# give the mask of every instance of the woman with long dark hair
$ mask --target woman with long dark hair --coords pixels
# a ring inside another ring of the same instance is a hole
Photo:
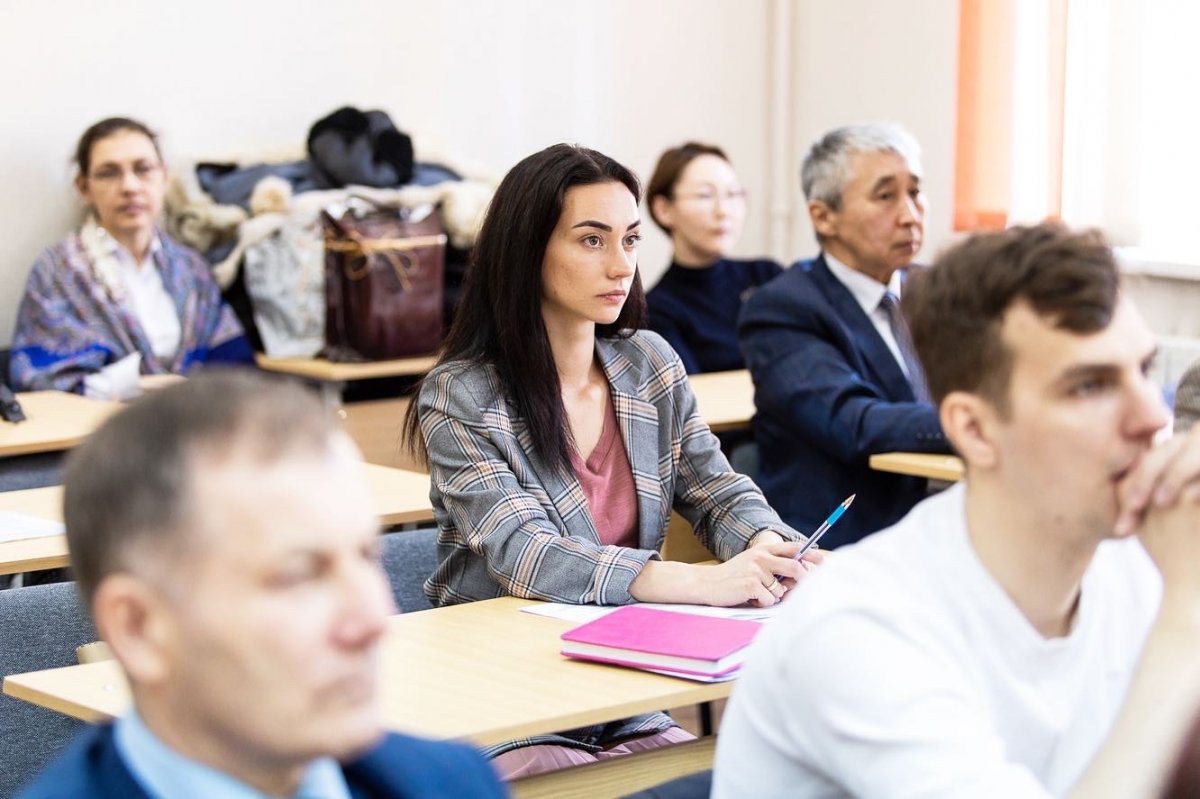
[[[600,153],[577,146],[555,145],[524,159],[509,172],[497,190],[476,243],[459,310],[436,367],[426,376],[406,420],[406,439],[429,463],[441,563],[424,588],[435,604],[445,605],[510,595],[571,603],[620,604],[645,601],[724,605],[776,603],[807,567],[792,559],[804,537],[778,519],[752,481],[732,471],[700,416],[679,357],[658,335],[641,331],[645,299],[637,270],[639,182],[629,170]],[[687,738],[665,715],[658,713],[496,748],[498,770],[510,778]],[[662,561],[658,554],[672,509],[679,510],[722,564],[706,565]]]

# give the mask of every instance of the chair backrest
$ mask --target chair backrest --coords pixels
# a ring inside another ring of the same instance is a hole
[[[6,491],[26,489],[57,485],[62,484],[62,469],[65,456],[64,452],[47,452],[23,455],[0,457],[0,491]]]
[[[76,662],[75,648],[96,639],[97,635],[72,582],[0,590],[0,676],[72,665]],[[0,784],[0,796],[12,796],[38,773],[83,727],[82,722],[7,696],[0,696]]]
[[[381,539],[381,558],[383,567],[388,576],[398,608],[405,613],[429,609],[433,606],[422,590],[423,583],[433,572],[438,564],[436,541],[437,532],[435,528],[385,534]]]

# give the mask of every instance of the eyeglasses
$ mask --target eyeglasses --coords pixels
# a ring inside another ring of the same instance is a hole
[[[719,191],[712,189],[702,189],[695,192],[675,195],[675,200],[679,202],[688,202],[698,205],[707,205],[716,208],[720,202],[729,205],[745,202],[747,198],[747,191],[741,188]]]
[[[104,184],[115,184],[123,181],[126,171],[121,166],[114,164],[105,164],[90,175],[89,180]],[[138,162],[133,164],[130,170],[137,179],[143,182],[149,179],[162,169],[162,165],[158,163],[146,162]]]

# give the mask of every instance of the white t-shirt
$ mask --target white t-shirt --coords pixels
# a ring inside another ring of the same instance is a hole
[[[961,484],[918,505],[897,525],[837,553],[803,583],[756,642],[722,722],[715,761],[714,799],[752,797],[1035,797],[1064,795],[1077,781],[1107,735],[1123,700],[1161,599],[1161,577],[1137,539],[1103,542],[1086,573],[1072,631],[1064,638],[1044,639],[981,564],[966,534],[965,487]]]
[[[144,260],[139,265],[123,248],[119,252],[119,263],[118,272],[126,291],[126,301],[132,309],[146,336],[156,357],[164,362],[170,362],[175,356],[182,340],[182,328],[175,302],[166,289],[154,260],[154,253],[162,247],[156,237]]]

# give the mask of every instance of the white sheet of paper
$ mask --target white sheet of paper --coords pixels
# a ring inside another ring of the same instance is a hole
[[[667,611],[714,617],[762,621],[767,621],[775,616],[782,604],[766,608],[745,606],[726,608],[687,604],[639,603],[644,607]],[[613,606],[577,605],[561,603],[544,602],[522,608],[524,612],[573,622],[580,624],[595,620],[617,609]]]
[[[31,515],[9,511],[0,511],[0,543],[11,541],[23,540],[64,534],[65,530],[64,525],[60,522],[51,521]]]
[[[539,602],[539,603],[521,608],[523,612],[582,624],[600,618],[618,608],[614,606],[578,605],[549,602]]]

